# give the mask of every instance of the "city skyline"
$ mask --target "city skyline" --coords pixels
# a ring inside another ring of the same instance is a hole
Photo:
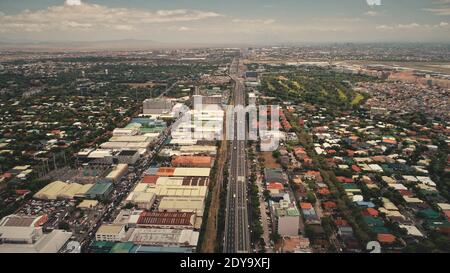
[[[239,1],[141,1],[48,0],[44,1],[1,1],[0,6],[0,22],[2,26],[0,38],[3,42],[49,42],[62,41],[66,42],[79,41],[142,40],[173,44],[229,44],[238,43],[259,44],[345,42],[450,42],[450,1],[445,0],[413,1],[378,1],[355,0],[335,1],[324,0],[320,1],[257,1],[253,0]]]

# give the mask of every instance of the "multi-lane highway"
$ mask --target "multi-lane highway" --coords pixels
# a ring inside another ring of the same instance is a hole
[[[246,148],[245,150],[246,140],[246,135],[245,131],[246,125],[246,121],[245,116],[240,116],[235,114],[233,118],[233,140],[231,140],[231,147],[229,156],[230,160],[230,173],[227,190],[227,202],[225,226],[225,235],[224,252],[229,253],[242,253],[249,252],[250,248],[250,241],[247,204],[247,185],[246,181],[247,173]],[[230,68],[231,77],[235,83],[234,94],[234,106],[245,106],[245,87],[241,76],[243,71],[240,68],[239,59],[235,59]],[[238,126],[245,130],[237,130]]]

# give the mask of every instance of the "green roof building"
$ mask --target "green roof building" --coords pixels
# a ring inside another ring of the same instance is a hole
[[[363,219],[367,224],[368,226],[373,227],[382,227],[384,226],[384,222],[380,219],[375,217],[369,216],[364,216]]]
[[[428,209],[426,209],[419,211],[418,215],[423,218],[429,220],[434,220],[439,219],[441,218],[441,214],[438,212],[430,208]]]
[[[113,189],[113,183],[105,181],[100,181],[93,185],[86,193],[86,197],[90,199],[94,199],[105,200],[109,197]]]
[[[115,244],[114,242],[106,241],[94,241],[90,244],[89,248],[89,252],[94,253],[109,253]]]
[[[112,248],[110,252],[111,253],[130,253],[131,250],[134,246],[135,245],[131,242],[126,242],[122,243],[116,243]]]

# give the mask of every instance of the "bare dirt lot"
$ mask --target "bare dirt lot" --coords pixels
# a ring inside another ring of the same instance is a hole
[[[275,158],[272,156],[272,152],[260,152],[261,156],[265,159],[265,164],[266,168],[279,168],[281,167],[280,164],[277,163]]]

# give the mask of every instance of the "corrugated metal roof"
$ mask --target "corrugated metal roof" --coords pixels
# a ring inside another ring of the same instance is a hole
[[[193,220],[196,213],[188,212],[145,212],[141,214],[137,223],[139,225],[151,226],[155,225],[184,226],[190,226],[194,224]]]

